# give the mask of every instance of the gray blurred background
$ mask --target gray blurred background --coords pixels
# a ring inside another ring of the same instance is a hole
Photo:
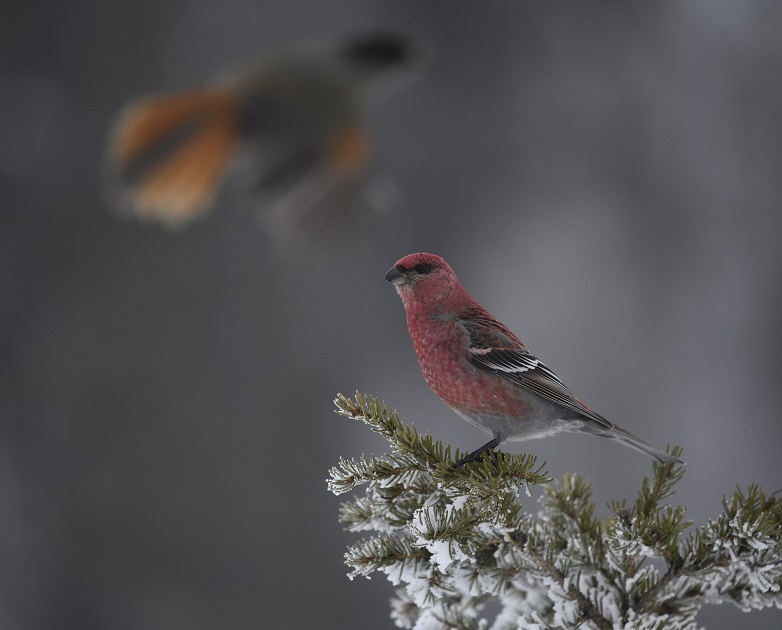
[[[780,488],[782,263],[782,4],[758,1],[562,3],[409,1],[87,0],[76,2],[5,2],[0,13],[0,629],[392,628],[387,603],[393,588],[382,578],[349,582],[341,556],[353,537],[337,524],[339,499],[328,494],[324,478],[340,457],[387,449],[365,426],[332,415],[334,394],[359,390],[380,396],[419,428],[463,449],[474,449],[488,438],[447,410],[424,386],[407,334],[401,303],[382,276],[401,255],[425,249],[445,256],[473,296],[518,334],[588,404],[655,445],[682,443],[689,470],[675,498],[698,525],[719,513],[721,496],[755,481],[771,492]],[[137,95],[198,83],[239,59],[300,42],[325,41],[379,27],[410,32],[431,42],[436,56],[425,78],[371,113],[382,167],[402,191],[393,212],[350,249],[326,260],[285,260],[226,188],[213,215],[176,234],[118,219],[108,212],[97,173],[107,127],[116,110]],[[508,447],[537,453],[553,476],[576,470],[593,480],[597,502],[632,496],[651,467],[648,459],[606,440],[567,435]],[[777,609],[745,614],[726,604],[704,609],[698,620],[708,628],[778,628],[782,617]]]

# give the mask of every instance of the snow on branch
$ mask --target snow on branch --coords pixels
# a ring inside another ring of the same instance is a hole
[[[645,479],[635,500],[610,503],[610,516],[598,516],[589,483],[577,474],[552,482],[533,456],[491,452],[481,460],[454,468],[460,453],[402,423],[397,414],[374,397],[357,394],[354,400],[341,395],[335,400],[338,415],[362,421],[390,442],[392,453],[341,460],[330,472],[328,487],[337,496],[365,485],[365,491],[342,504],[339,518],[349,531],[372,534],[350,546],[345,556],[352,577],[381,572],[397,587],[390,614],[397,627],[418,630],[461,629],[490,630],[576,628],[695,629],[695,616],[702,605],[729,602],[746,611],[771,606],[782,608],[782,503],[756,485],[723,500],[723,514],[693,532],[683,507],[667,504],[684,472],[683,466],[654,463],[652,476]],[[537,515],[524,510],[519,498],[534,485],[544,486]],[[489,601],[499,602],[499,612],[490,619],[484,612]],[[680,446],[669,451],[679,457]]]

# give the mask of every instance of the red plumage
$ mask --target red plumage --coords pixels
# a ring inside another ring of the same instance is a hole
[[[453,410],[468,421],[492,434],[492,440],[463,459],[459,463],[477,459],[482,453],[506,440],[521,440],[542,437],[564,431],[584,432],[614,439],[659,461],[681,463],[678,458],[654,448],[601,416],[579,401],[551,370],[538,360],[510,330],[494,318],[467,293],[450,267],[441,257],[432,254],[418,253],[401,258],[385,277],[395,285],[405,307],[408,328],[424,378],[431,389]]]

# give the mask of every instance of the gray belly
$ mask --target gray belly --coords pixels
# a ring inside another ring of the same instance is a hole
[[[503,441],[519,441],[550,436],[562,431],[578,431],[584,424],[586,420],[583,416],[530,392],[525,392],[530,411],[522,417],[501,417],[485,412],[468,413],[454,408],[455,412],[470,423],[484,430]]]

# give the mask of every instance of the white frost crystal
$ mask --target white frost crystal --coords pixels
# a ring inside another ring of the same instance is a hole
[[[608,514],[597,515],[588,483],[575,474],[545,487],[536,516],[522,509],[517,500],[529,486],[549,481],[530,457],[502,454],[454,470],[441,445],[417,435],[374,399],[358,396],[355,403],[342,397],[337,402],[343,415],[364,421],[389,440],[396,451],[383,457],[340,461],[340,467],[332,469],[329,486],[336,495],[366,484],[367,492],[342,505],[341,519],[349,531],[376,533],[352,545],[345,556],[354,576],[382,572],[398,588],[390,606],[395,626],[412,630],[546,630],[557,628],[648,630],[697,630],[695,617],[701,605],[729,602],[746,611],[772,606],[782,608],[782,502],[753,486],[723,502],[724,514],[689,534],[683,508],[664,504],[683,473],[683,467],[657,463],[632,504],[615,503]]]

